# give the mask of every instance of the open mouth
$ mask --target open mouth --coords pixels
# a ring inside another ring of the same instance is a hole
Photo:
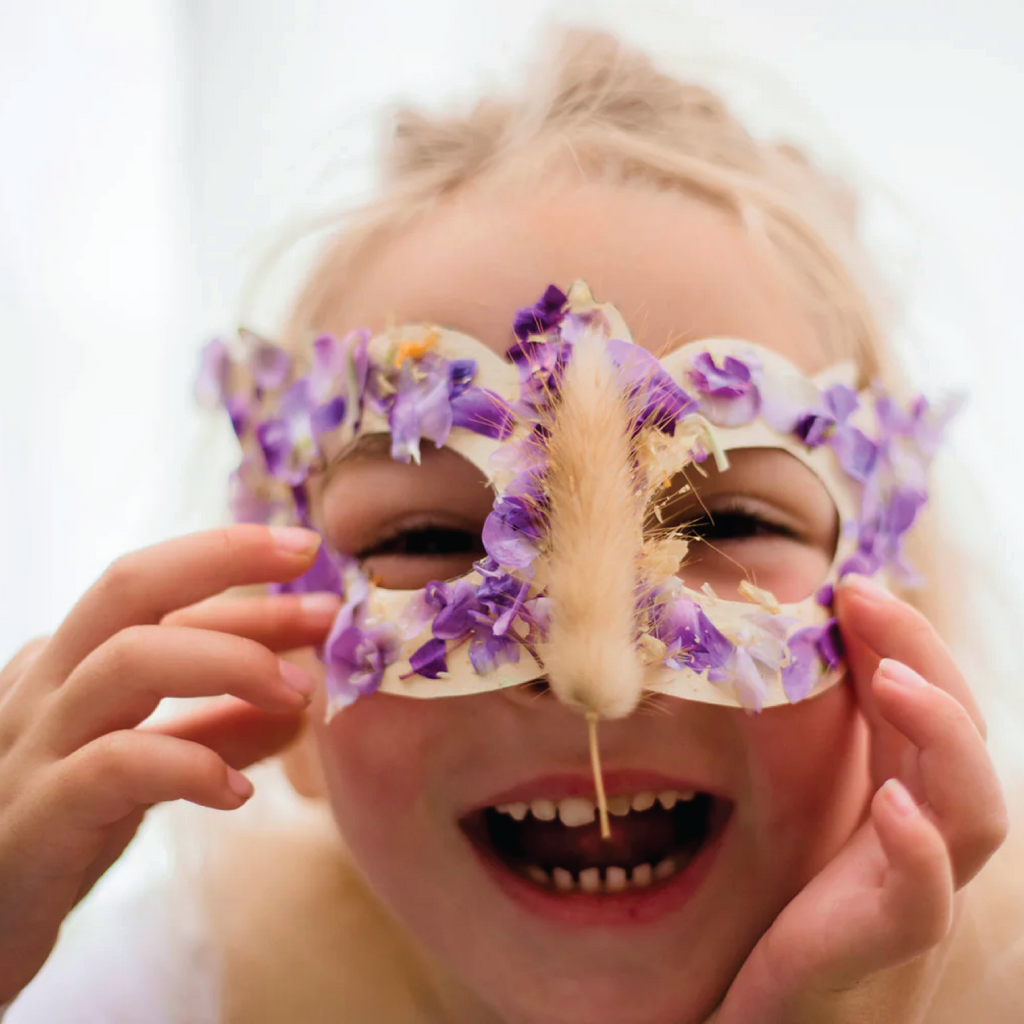
[[[522,879],[554,894],[617,894],[656,887],[680,875],[722,829],[732,808],[730,802],[701,791],[668,789],[611,795],[608,800],[611,834],[607,839],[601,836],[595,799],[582,796],[498,804],[474,812],[461,822],[464,830],[478,848]]]

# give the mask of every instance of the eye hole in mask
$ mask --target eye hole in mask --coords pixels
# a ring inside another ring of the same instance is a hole
[[[482,526],[493,505],[494,494],[481,471],[453,449],[425,447],[420,465],[392,461],[386,450],[387,435],[371,435],[383,441],[366,445],[363,452],[340,462],[323,492],[325,534],[338,550],[357,559],[363,570],[381,589],[394,591],[417,590],[434,580],[447,581],[467,575],[475,562],[486,556],[481,537]]]
[[[834,558],[839,532],[839,516],[832,500],[819,478],[798,460],[784,451],[753,448],[730,453],[730,469],[721,473],[713,462],[699,472],[693,465],[672,480],[664,495],[650,505],[646,525],[649,536],[678,536],[688,541],[688,550],[677,574],[691,590],[701,590],[706,583],[724,600],[743,600],[740,583],[747,583],[772,592],[781,602],[796,602],[811,596],[827,577]]]

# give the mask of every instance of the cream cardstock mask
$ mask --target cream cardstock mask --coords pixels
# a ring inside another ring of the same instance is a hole
[[[819,694],[842,678],[841,641],[831,610],[833,587],[845,573],[908,577],[901,544],[925,501],[925,472],[952,408],[933,409],[920,397],[904,408],[876,387],[857,394],[853,365],[840,365],[810,379],[778,354],[743,340],[718,338],[687,344],[659,360],[637,344],[614,306],[597,303],[584,282],[576,282],[566,294],[551,285],[536,305],[519,311],[512,328],[516,340],[504,358],[473,338],[438,326],[419,324],[317,339],[307,353],[296,357],[248,332],[206,348],[197,389],[202,400],[227,408],[244,456],[232,479],[232,512],[239,521],[315,526],[307,488],[312,478],[369,434],[387,434],[392,458],[418,461],[422,443],[450,447],[483,472],[495,496],[481,536],[486,555],[463,577],[430,583],[420,591],[383,590],[325,540],[314,569],[282,590],[337,592],[345,603],[320,654],[327,667],[329,714],[376,690],[416,698],[458,697],[544,678],[559,698],[594,718],[627,716],[648,692],[757,710]],[[766,529],[741,508],[738,535],[760,547],[753,567],[718,550],[703,534],[716,519],[735,524],[737,512],[702,508],[702,484],[711,477],[726,486],[732,463],[754,456],[777,488],[815,495],[832,517],[835,543],[808,561],[799,513]],[[786,582],[785,602],[764,586],[765,576]]]

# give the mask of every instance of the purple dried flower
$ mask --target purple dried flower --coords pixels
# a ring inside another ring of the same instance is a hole
[[[245,335],[250,342],[249,363],[255,384],[261,392],[274,391],[282,387],[291,371],[292,363],[291,357],[284,349],[258,338],[254,335]]]
[[[519,375],[520,395],[515,407],[522,416],[529,417],[548,407],[558,393],[565,367],[572,352],[572,345],[559,341],[522,340],[511,346],[506,354],[517,368]]]
[[[607,342],[607,352],[617,372],[617,382],[636,410],[634,425],[635,433],[648,424],[667,434],[672,435],[679,420],[697,409],[697,404],[671,377],[652,354],[640,346],[616,339]]]
[[[328,429],[333,429],[340,421],[338,414],[344,415],[344,402],[340,409],[331,403],[318,407],[312,399],[308,377],[303,377],[293,383],[283,395],[279,404],[277,418],[263,421],[256,427],[256,438],[261,448],[270,474],[293,485],[301,484],[305,480],[312,462],[318,453],[317,438]]]
[[[320,656],[327,667],[326,686],[331,706],[345,707],[360,697],[375,692],[380,685],[385,669],[398,659],[400,644],[398,630],[393,623],[366,625],[370,587],[366,578],[360,571],[350,571],[345,577],[346,601],[336,618]]]
[[[761,407],[761,395],[750,364],[731,356],[725,356],[721,369],[717,366],[711,354],[704,351],[694,359],[693,368],[688,375],[690,381],[702,397],[701,410],[711,422],[724,426],[739,426],[750,422],[759,414]]]
[[[287,498],[288,492],[286,488],[276,485],[276,481],[268,481],[253,457],[247,454],[230,476],[228,502],[233,521],[240,523],[253,523],[266,524],[284,517],[290,518],[293,510]]]
[[[477,362],[472,359],[461,359],[448,361],[449,379],[450,385],[449,394],[451,398],[455,398],[467,389],[474,379],[477,371]]]
[[[819,625],[798,629],[788,640],[790,663],[782,668],[782,684],[787,697],[792,704],[804,699],[813,688],[821,674],[823,668],[820,647],[822,640],[823,629]]]
[[[818,652],[827,669],[832,670],[836,669],[841,662],[844,652],[844,647],[837,619],[833,617],[822,626],[817,646]]]
[[[511,436],[514,425],[514,414],[506,402],[494,392],[477,386],[471,386],[459,392],[450,399],[453,426],[467,429],[478,434],[500,440],[504,440]]]
[[[528,642],[537,643],[546,638],[550,628],[552,609],[552,600],[545,596],[537,596],[524,602],[520,611],[520,618],[525,620],[529,626]]]
[[[568,296],[554,285],[549,285],[540,300],[532,306],[520,308],[515,315],[513,329],[514,335],[522,341],[533,335],[544,334],[560,323],[563,317],[563,311]]]
[[[296,579],[282,583],[270,583],[269,591],[276,594],[329,592],[339,595],[343,593],[343,576],[347,568],[356,564],[354,559],[329,551],[327,543],[322,543],[312,566],[306,573]]]
[[[673,668],[687,667],[696,672],[725,667],[735,647],[710,621],[698,604],[687,598],[679,598],[664,605],[652,631],[654,636],[667,645],[665,664]]]
[[[410,359],[403,363],[388,417],[392,438],[391,455],[394,460],[420,462],[420,441],[425,437],[440,447],[445,443],[452,426],[452,411],[449,399],[449,381],[447,369],[438,359],[414,361]]]
[[[496,499],[491,512],[485,521],[482,532],[483,545],[489,556],[500,565],[509,568],[527,568],[538,554],[537,542],[541,536],[541,529],[538,522],[535,503],[520,495],[503,494]]]
[[[486,674],[495,670],[502,664],[519,662],[520,646],[516,640],[506,635],[501,636],[495,635],[486,622],[480,622],[475,631],[475,636],[469,646],[469,660],[478,674]]]
[[[726,682],[732,685],[735,694],[741,705],[749,711],[760,712],[763,708],[767,695],[767,685],[765,680],[750,654],[740,645],[733,649],[726,664],[719,668],[711,668],[708,672],[708,679],[713,682]]]
[[[879,447],[857,428],[844,423],[836,431],[832,440],[832,446],[841,464],[848,474],[860,482],[866,482],[874,470],[879,456]]]
[[[477,599],[477,587],[469,580],[461,580],[452,584],[436,581],[428,583],[424,593],[424,600],[436,612],[432,627],[432,633],[435,639],[450,640],[460,639],[472,630],[475,621],[472,615]]]
[[[836,384],[827,389],[822,396],[823,405],[804,413],[797,419],[793,431],[807,446],[813,448],[827,443],[832,447],[844,469],[859,482],[866,482],[876,467],[880,448],[847,420],[859,406],[859,400],[855,391],[846,385]]]
[[[447,672],[446,645],[444,640],[435,638],[427,641],[410,656],[410,666],[413,672],[425,678],[436,679],[443,673]]]

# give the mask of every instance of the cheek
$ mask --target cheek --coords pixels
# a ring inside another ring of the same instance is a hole
[[[752,824],[767,857],[761,863],[791,864],[798,874],[814,874],[830,859],[858,825],[870,794],[867,729],[849,683],[841,683],[823,694],[800,704],[770,709],[745,721],[752,798],[747,805],[755,819]]]
[[[408,821],[432,796],[431,783],[444,777],[437,751],[443,750],[446,721],[441,701],[420,701],[378,693],[361,699],[335,716],[331,723],[318,727],[317,736],[333,806],[343,828],[354,827],[369,815]]]

